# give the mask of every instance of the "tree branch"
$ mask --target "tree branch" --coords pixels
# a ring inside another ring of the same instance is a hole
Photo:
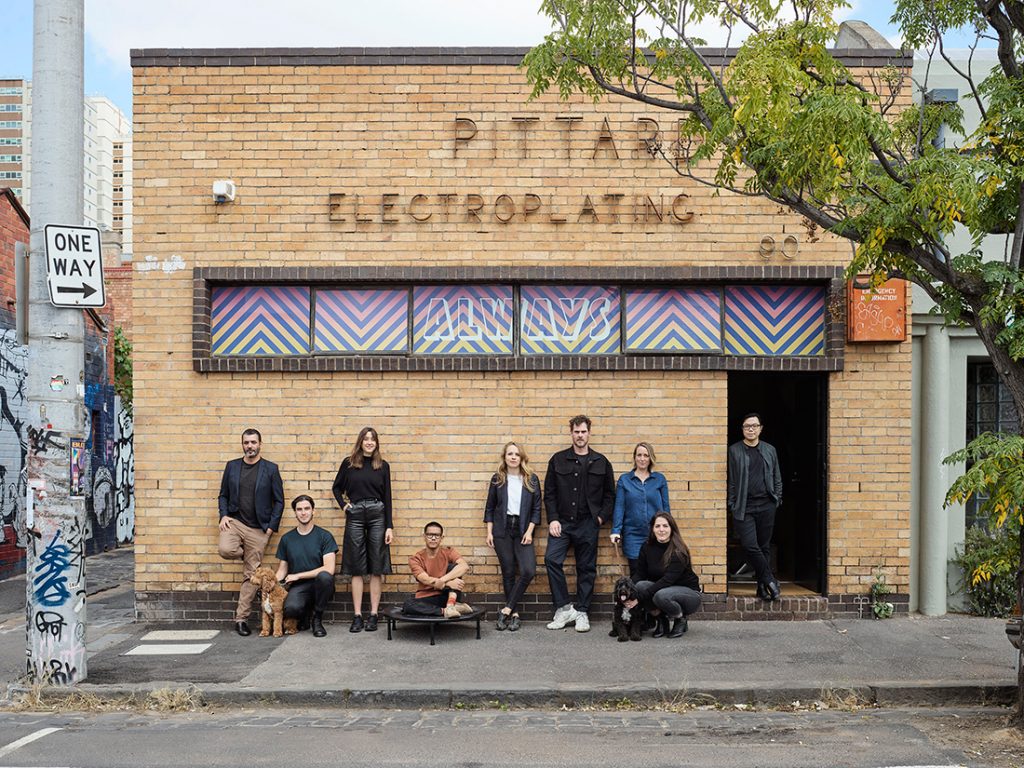
[[[650,0],[644,0],[644,5],[652,16],[664,22],[697,60],[703,69],[707,73],[727,108],[732,109],[732,100],[726,90],[722,79],[714,71],[703,55],[693,44],[681,29],[664,17],[656,8],[652,7]]]
[[[581,60],[574,58],[573,60],[586,67],[597,84],[603,89],[611,93],[636,101],[669,110],[676,111],[688,112],[700,115],[702,111],[695,105],[661,99],[648,94],[635,92],[613,84],[606,79],[600,71],[593,66]]]
[[[1015,270],[1019,270],[1021,266],[1022,252],[1022,245],[1024,245],[1024,182],[1018,183],[1018,207],[1016,219],[1016,223],[1013,235],[1012,242],[1008,256],[1008,264]]]
[[[968,72],[962,71],[950,57],[946,54],[944,44],[941,38],[939,40],[939,50],[940,54],[950,68],[966,81],[970,88],[975,102],[979,110],[983,122],[986,117],[987,111],[978,91],[971,73],[971,68],[974,54],[980,35],[970,48],[970,52],[968,60]]]
[[[998,0],[987,2],[976,0],[976,5],[989,23],[995,30],[998,36],[997,56],[1004,73],[1013,80],[1021,77],[1021,73],[1015,57],[1016,51],[1014,27],[1010,19],[1000,11]],[[1008,4],[1012,6],[1012,2]]]

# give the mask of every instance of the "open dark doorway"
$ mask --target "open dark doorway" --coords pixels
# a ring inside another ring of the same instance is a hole
[[[777,515],[773,538],[773,561],[776,577],[782,582],[784,595],[824,594],[826,589],[827,537],[826,473],[827,373],[734,372],[728,375],[728,443],[742,439],[740,426],[745,413],[758,412],[765,426],[761,437],[777,449],[783,480],[783,503]],[[740,572],[744,561],[743,554],[732,534],[730,525],[728,553],[729,593],[753,595],[755,586],[750,576]]]

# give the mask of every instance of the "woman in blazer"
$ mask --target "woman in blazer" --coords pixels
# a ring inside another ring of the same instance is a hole
[[[497,630],[517,631],[522,624],[516,607],[536,573],[536,557],[533,544],[533,533],[541,518],[541,490],[539,478],[530,471],[526,451],[516,442],[508,442],[504,446],[498,468],[489,485],[484,517],[487,528],[487,543],[497,554],[501,571],[506,604],[499,614],[496,625]]]

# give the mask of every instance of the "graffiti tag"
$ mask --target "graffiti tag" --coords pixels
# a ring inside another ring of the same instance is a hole
[[[53,539],[40,556],[35,568],[38,574],[32,582],[36,587],[35,594],[36,602],[47,607],[58,607],[65,604],[70,595],[67,584],[66,572],[70,565],[70,556],[71,552],[68,546],[57,543],[61,532],[57,531],[54,535]]]

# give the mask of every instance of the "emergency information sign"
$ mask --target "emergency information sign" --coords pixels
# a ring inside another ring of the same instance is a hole
[[[97,228],[56,225],[45,225],[47,280],[51,304],[58,307],[102,307],[105,303],[105,297],[100,240],[100,233]]]

